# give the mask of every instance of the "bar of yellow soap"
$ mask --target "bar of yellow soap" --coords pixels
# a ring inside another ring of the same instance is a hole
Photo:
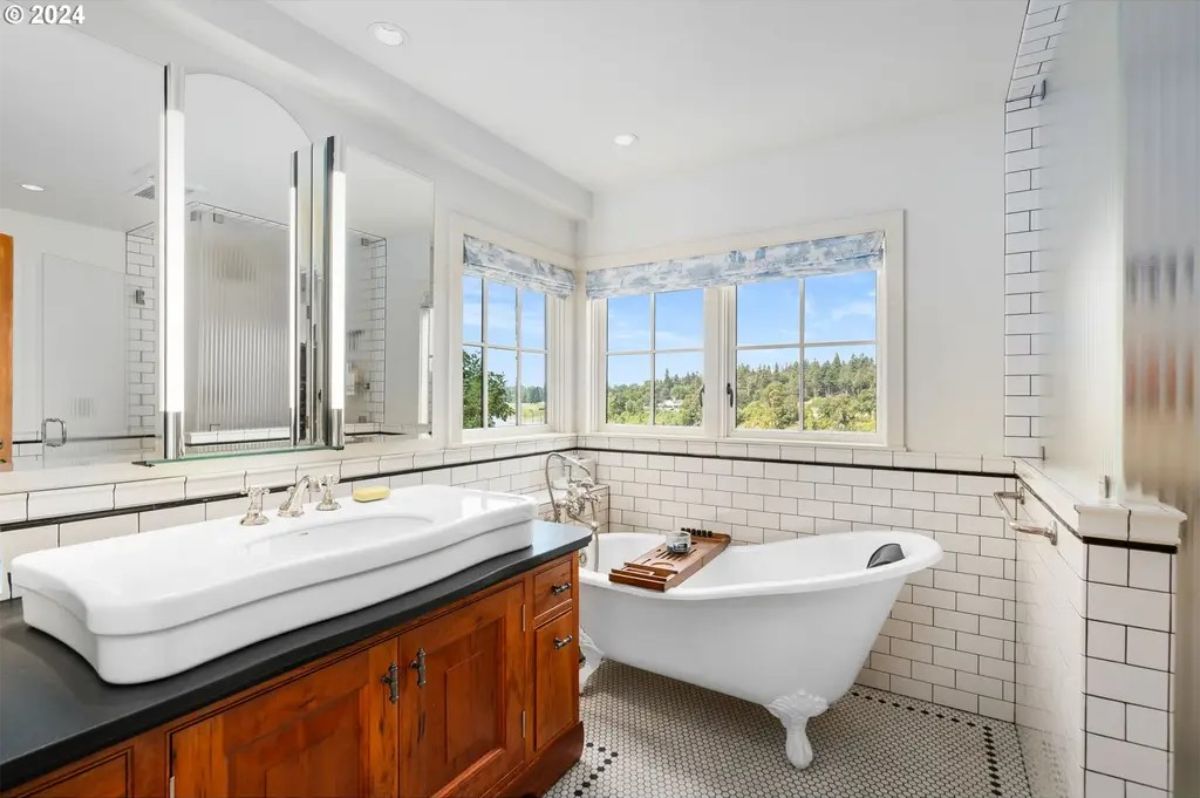
[[[354,489],[352,495],[353,500],[357,502],[369,502],[381,500],[387,498],[390,494],[390,488],[386,486],[368,486]]]

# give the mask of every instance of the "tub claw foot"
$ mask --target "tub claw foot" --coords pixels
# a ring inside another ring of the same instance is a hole
[[[603,654],[589,635],[581,629],[579,649],[583,659],[580,670],[579,679],[579,690],[581,694],[593,673],[598,669],[603,660]]]
[[[813,751],[806,731],[807,719],[822,714],[828,707],[828,703],[823,699],[801,690],[795,693],[778,698],[767,705],[767,709],[782,722],[786,731],[786,753],[789,760],[797,769],[807,768],[813,760]]]

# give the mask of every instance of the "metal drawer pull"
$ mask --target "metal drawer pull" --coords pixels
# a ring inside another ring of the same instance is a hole
[[[556,595],[569,591],[571,588],[571,582],[559,584],[551,586],[551,592]]]
[[[554,646],[556,650],[564,648],[574,640],[573,635],[569,635],[566,637],[561,639],[556,637],[554,639]]]
[[[1051,527],[1040,526],[1019,521],[1015,516],[1015,511],[1010,512],[1004,500],[1012,500],[1019,505],[1024,505],[1024,490],[1022,486],[1015,491],[996,491],[993,495],[1003,514],[1010,529],[1017,532],[1036,535],[1047,538],[1056,547],[1058,540],[1058,533],[1056,524]]]
[[[423,648],[419,648],[415,659],[410,664],[410,669],[416,670],[417,674],[417,688],[423,688],[426,684],[426,653]]]
[[[381,677],[380,681],[388,688],[389,694],[389,701],[394,704],[398,702],[399,694],[399,690],[398,667],[395,663],[391,663],[388,668],[387,673]]]

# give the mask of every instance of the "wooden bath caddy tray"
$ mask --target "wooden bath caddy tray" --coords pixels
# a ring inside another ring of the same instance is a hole
[[[611,582],[639,587],[663,592],[682,583],[723,551],[731,541],[730,535],[684,529],[691,533],[692,546],[688,553],[674,553],[669,551],[664,543],[632,561],[627,561],[623,567],[611,569],[609,576]]]

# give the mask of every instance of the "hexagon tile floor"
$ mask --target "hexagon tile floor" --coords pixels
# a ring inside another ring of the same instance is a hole
[[[795,770],[785,758],[783,726],[763,707],[617,663],[604,662],[580,697],[586,740],[583,758],[547,794],[548,798],[785,798],[1031,798],[1014,725],[856,685],[832,708],[808,724],[816,759],[807,770]]]

